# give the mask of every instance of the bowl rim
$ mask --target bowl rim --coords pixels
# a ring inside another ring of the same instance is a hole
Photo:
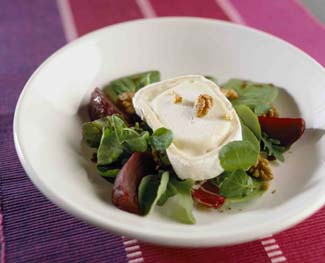
[[[48,57],[34,72],[25,84],[17,102],[14,115],[13,126],[13,131],[14,143],[18,157],[26,173],[35,186],[39,190],[54,204],[70,214],[92,225],[98,226],[105,229],[121,235],[125,235],[155,244],[182,247],[208,247],[215,246],[232,245],[255,240],[287,229],[299,223],[318,210],[325,204],[325,195],[323,195],[299,213],[289,217],[280,224],[275,224],[267,227],[260,225],[259,230],[253,233],[246,232],[244,231],[235,235],[228,235],[226,239],[222,240],[214,236],[204,237],[196,237],[191,240],[185,238],[179,237],[171,239],[168,235],[162,235],[160,231],[159,234],[152,232],[150,233],[141,231],[141,229],[131,228],[125,228],[125,224],[121,224],[118,222],[104,220],[94,214],[90,214],[83,210],[82,206],[77,207],[68,200],[61,197],[50,187],[45,183],[34,169],[31,164],[28,157],[24,152],[19,134],[19,122],[22,102],[34,79],[42,69],[62,52],[77,45],[85,40],[90,39],[107,30],[127,26],[130,24],[155,23],[168,22],[217,24],[228,27],[238,28],[242,30],[250,31],[286,45],[297,52],[315,65],[325,74],[325,69],[313,58],[297,47],[277,37],[263,31],[246,26],[216,19],[192,17],[180,17],[175,16],[171,17],[165,17],[145,19],[138,19],[125,22],[119,23],[101,28],[87,34],[65,45]]]

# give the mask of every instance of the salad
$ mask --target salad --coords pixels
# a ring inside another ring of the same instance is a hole
[[[259,197],[266,192],[273,177],[271,162],[284,162],[284,154],[290,147],[304,133],[305,125],[303,118],[281,118],[273,104],[278,94],[279,88],[273,85],[237,79],[232,79],[219,86],[216,79],[210,76],[189,75],[161,81],[159,71],[150,71],[115,79],[102,89],[97,88],[93,91],[88,105],[90,121],[83,124],[83,142],[93,149],[92,161],[96,163],[96,170],[98,174],[113,184],[112,203],[121,210],[140,215],[147,215],[157,206],[163,206],[166,216],[182,223],[192,224],[196,222],[193,212],[194,204],[214,209],[218,209],[228,204],[247,201]]]

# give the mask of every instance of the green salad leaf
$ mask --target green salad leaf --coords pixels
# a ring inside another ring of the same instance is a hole
[[[255,165],[257,161],[259,153],[252,143],[245,141],[232,141],[222,147],[219,153],[219,159],[221,165],[225,171],[233,171],[239,169],[247,170],[253,165]]]
[[[246,125],[241,122],[242,132],[243,141],[246,141],[251,143],[254,147],[256,151],[256,152],[260,152],[260,142],[254,134]]]
[[[169,174],[166,170],[161,176],[157,175],[148,175],[143,178],[142,179],[139,186],[138,191],[138,198],[140,206],[144,214],[145,215],[150,213],[160,198],[166,190],[169,178]]]
[[[242,197],[236,197],[228,198],[226,199],[226,203],[229,204],[235,203],[246,202],[254,199],[261,196],[262,194],[266,192],[267,188],[267,187],[264,186],[264,182],[261,181],[251,177],[253,182],[253,185],[251,190],[246,196]]]
[[[108,166],[98,165],[96,165],[96,170],[97,174],[98,174],[104,177],[114,178],[119,173],[120,169],[118,168],[112,168]]]
[[[122,144],[125,140],[125,134],[124,129],[127,129],[128,127],[124,120],[119,117],[116,115],[112,115],[110,119],[116,136],[119,143]]]
[[[263,133],[262,138],[263,146],[262,151],[266,153],[269,156],[273,156],[278,160],[282,162],[284,161],[284,158],[283,153],[288,150],[287,149],[286,147],[280,145],[280,141],[276,139],[270,138],[267,134]]]
[[[263,187],[263,182],[257,180],[248,175],[245,171],[241,170],[237,170],[229,172],[225,172],[211,181],[218,186],[221,195],[225,197],[228,203],[232,203],[250,200],[262,194],[266,190]]]
[[[116,115],[112,115],[112,123],[115,133],[120,144],[125,144],[127,147],[129,151],[133,152],[140,151],[138,152],[143,152],[147,150],[147,143],[149,136],[149,132],[145,131],[139,132],[142,130],[137,126],[130,128],[127,126],[123,119],[122,119]]]
[[[129,151],[134,152],[144,152],[147,150],[148,146],[149,132],[145,131],[139,134],[140,133],[134,133],[136,131],[132,130],[131,134],[130,132],[130,136],[125,139],[125,142]],[[134,134],[132,135],[131,135],[132,133]]]
[[[259,116],[263,114],[268,111],[271,107],[272,102],[274,101],[278,94],[278,88],[272,84],[267,84],[259,83],[237,79],[230,79],[227,83],[223,85],[223,88],[228,89],[233,89],[239,94],[239,98],[231,101],[233,105],[239,105],[243,104],[251,108],[255,113],[255,114]]]
[[[177,194],[177,189],[172,182],[172,177],[169,178],[171,178],[170,181],[167,186],[166,190],[162,195],[160,198],[157,203],[159,206],[163,206],[169,198]]]
[[[118,96],[123,93],[128,92],[136,92],[136,88],[135,84],[131,78],[127,77],[123,77],[123,78],[118,79],[111,82],[108,86],[104,87],[104,93],[115,102],[118,100]]]
[[[116,135],[112,128],[105,128],[103,133],[102,136],[101,140],[97,153],[97,163],[100,165],[106,165],[110,164],[118,159],[123,152],[123,148],[121,144],[119,143]]]
[[[163,152],[156,152],[158,153],[158,157],[160,161],[160,163],[161,165],[166,167],[170,167],[171,163],[170,162],[166,151],[161,151]]]
[[[193,201],[192,197],[191,192],[194,182],[194,181],[190,179],[184,180],[180,180],[175,177],[177,176],[170,176],[170,177],[165,194],[162,195],[158,202],[159,205],[164,205],[162,210],[168,217],[180,222],[187,224],[194,224],[196,221],[192,213],[193,207]]]
[[[253,133],[260,141],[261,135],[261,130],[259,122],[257,117],[254,113],[248,106],[244,105],[239,105],[234,107],[242,123],[253,132]]]
[[[254,113],[248,106],[244,105],[239,105],[235,107],[235,109],[240,119],[242,130],[242,134],[243,140],[252,143],[257,152],[260,152],[260,146],[261,130],[259,122],[257,117]]]
[[[95,148],[97,148],[99,145],[101,139],[102,133],[102,129],[94,125],[90,122],[88,122],[83,125],[83,130],[82,134],[84,142],[90,147]]]
[[[128,159],[132,153],[137,152],[154,151],[159,159],[158,164],[159,167],[165,169],[170,169],[170,164],[165,150],[169,146],[173,139],[173,135],[171,131],[165,128],[158,129],[154,132],[145,130],[137,122],[133,127],[129,127],[125,121],[118,115],[115,114],[92,122],[85,123],[83,127],[83,139],[86,143],[88,145],[97,149],[97,173],[106,178],[115,178],[119,170]]]
[[[173,134],[171,130],[161,127],[154,131],[154,133],[150,136],[149,141],[150,144],[154,150],[159,151],[163,151],[167,149],[172,142],[173,140]]]
[[[117,101],[119,95],[125,92],[135,92],[147,85],[155,82],[160,81],[160,72],[158,71],[147,71],[149,72],[145,72],[132,75],[123,77],[115,80],[111,82],[105,87],[104,88],[104,93],[109,97],[115,102]]]
[[[149,136],[149,132],[143,130],[138,126],[140,125],[136,123],[134,127],[129,128],[124,120],[120,116],[116,115],[111,115],[113,116],[108,116],[102,119],[97,120],[90,122],[85,123],[83,126],[83,139],[87,145],[94,148],[98,148],[100,145],[102,137],[102,132],[103,128],[110,128],[111,132],[116,136],[118,143],[126,147],[131,152],[139,151],[143,152],[147,150]]]
[[[147,85],[160,81],[160,72],[158,71],[149,71],[147,72],[139,73],[131,76],[130,78],[133,80],[136,86],[136,91]]]
[[[229,143],[222,147],[219,154],[219,158],[221,166],[223,167],[225,171],[233,171],[239,169],[247,170],[253,165],[255,165],[260,151],[260,147],[261,129],[258,120],[257,116],[253,113],[251,109],[245,105],[240,105],[235,107],[237,113],[240,119],[242,129],[242,133],[243,141],[234,141]]]
[[[99,119],[91,122],[87,122],[83,124],[82,133],[83,139],[86,144],[90,147],[94,148],[98,148],[102,136],[102,132],[103,128],[111,126],[111,122],[109,117],[104,117],[106,118]]]

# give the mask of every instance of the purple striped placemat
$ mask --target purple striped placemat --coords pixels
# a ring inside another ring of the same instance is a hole
[[[221,248],[197,249],[186,249],[168,248],[146,244],[133,239],[123,238],[87,225],[68,215],[45,199],[31,183],[20,165],[14,149],[12,134],[12,121],[15,104],[22,87],[30,75],[45,58],[61,46],[79,36],[101,27],[119,22],[145,17],[168,16],[194,16],[216,18],[252,26],[276,35],[302,48],[325,66],[325,28],[307,12],[297,1],[289,0],[153,0],[33,0],[3,0],[0,10],[0,78],[1,84],[0,111],[0,226],[1,262],[138,262],[253,262],[325,262],[325,210],[323,209],[301,224],[277,235],[249,243]]]

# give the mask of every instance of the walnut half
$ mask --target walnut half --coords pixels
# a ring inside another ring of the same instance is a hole
[[[279,114],[277,110],[273,105],[267,112],[262,115],[264,117],[279,117]]]
[[[273,179],[273,176],[271,168],[268,160],[260,156],[256,164],[249,169],[249,173],[253,176],[257,178],[261,178],[262,180],[269,181]]]
[[[237,92],[233,89],[229,89],[221,88],[221,92],[230,100],[233,100],[239,98],[239,96]]]
[[[195,103],[196,112],[196,116],[199,117],[204,117],[213,106],[214,102],[212,97],[210,95],[206,94],[201,94],[203,95],[199,95],[199,96]]]
[[[118,100],[117,103],[119,107],[123,109],[126,113],[130,114],[134,114],[135,112],[132,101],[133,95],[134,97],[134,92],[124,92],[118,96]]]

